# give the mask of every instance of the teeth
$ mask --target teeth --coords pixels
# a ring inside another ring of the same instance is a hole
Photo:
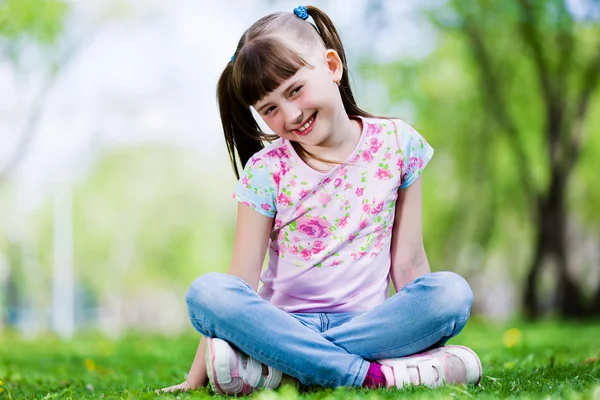
[[[305,125],[297,129],[301,132],[302,132],[310,126],[314,120],[314,115]]]

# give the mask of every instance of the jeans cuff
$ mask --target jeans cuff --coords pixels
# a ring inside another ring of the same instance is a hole
[[[358,373],[353,383],[354,388],[355,387],[361,387],[366,377],[370,364],[369,360],[362,359],[361,362]]]

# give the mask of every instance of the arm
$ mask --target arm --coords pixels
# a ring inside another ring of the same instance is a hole
[[[391,278],[397,293],[407,284],[419,276],[427,274],[431,272],[423,244],[421,214],[422,216],[422,188],[421,179],[420,177],[407,188],[399,191],[396,207],[391,247]]]
[[[228,273],[244,280],[257,292],[258,286],[260,274],[264,262],[270,234],[273,226],[273,219],[262,214],[241,203],[238,203],[238,212],[237,223],[234,242],[233,254]]]
[[[204,360],[206,339],[202,336],[195,356],[187,378],[185,382],[193,389],[206,386],[208,379],[206,370],[206,366]]]
[[[206,339],[202,336],[191,367],[188,373],[188,376],[186,380],[179,384],[164,388],[154,391],[158,394],[161,392],[175,392],[182,391],[186,392],[191,389],[195,389],[206,386],[208,382],[208,378],[206,369],[206,365],[204,361],[205,347]]]
[[[238,203],[237,223],[236,228],[232,258],[228,273],[244,280],[257,292],[261,269],[265,258],[267,246],[273,223],[273,219],[259,213],[242,203]],[[169,392],[181,390],[185,391],[206,386],[208,379],[204,359],[206,339],[202,336],[193,362],[188,374],[188,378],[181,384],[162,389],[162,391]]]

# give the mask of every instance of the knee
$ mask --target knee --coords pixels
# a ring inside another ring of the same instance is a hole
[[[188,289],[186,296],[186,302],[189,308],[198,307],[205,310],[217,306],[223,306],[231,297],[230,292],[235,289],[236,284],[240,284],[243,282],[230,275],[222,273],[207,273],[195,279]]]
[[[459,275],[453,272],[444,271],[431,274],[435,276],[433,285],[435,292],[434,296],[439,308],[446,317],[457,320],[462,319],[466,319],[469,317],[473,300],[473,293],[471,288],[467,281]]]

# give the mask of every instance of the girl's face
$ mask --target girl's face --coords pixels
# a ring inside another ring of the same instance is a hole
[[[284,82],[276,89],[258,102],[253,106],[271,130],[278,136],[306,146],[317,146],[325,142],[330,135],[344,110],[339,89],[335,83],[341,79],[343,68],[342,63],[336,52],[332,50],[316,50],[305,59],[313,67],[303,67],[293,76]]]

